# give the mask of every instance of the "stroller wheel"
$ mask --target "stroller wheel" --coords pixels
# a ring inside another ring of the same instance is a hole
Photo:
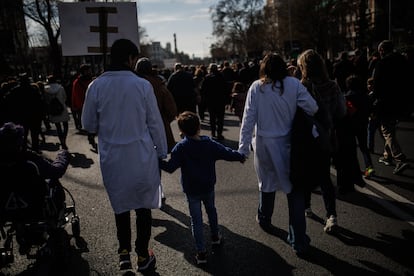
[[[71,220],[72,234],[75,237],[79,237],[80,235],[80,221],[78,216],[73,216]]]

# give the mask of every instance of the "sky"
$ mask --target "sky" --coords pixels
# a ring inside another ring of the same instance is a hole
[[[174,33],[176,34],[177,46],[178,52],[183,52],[191,57],[199,57],[201,58],[209,56],[209,46],[213,43],[212,28],[213,30],[210,9],[210,8],[218,2],[215,0],[137,0],[138,10],[138,22],[139,26],[145,28],[148,37],[144,37],[148,41],[156,41],[161,42],[161,46],[165,49],[167,41],[171,43],[172,51],[174,51]]]

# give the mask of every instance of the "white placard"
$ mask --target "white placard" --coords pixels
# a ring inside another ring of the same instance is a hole
[[[131,40],[139,47],[139,42],[138,23],[136,2],[98,2],[85,2],[67,3],[60,2],[58,5],[62,44],[62,56],[69,56],[97,55],[102,54],[102,40],[105,36],[104,29],[106,29],[108,51],[113,42],[118,39],[123,38]],[[107,21],[106,27],[103,23]]]
[[[174,58],[172,59],[163,59],[164,66],[165,68],[174,69],[174,67],[177,62],[178,61]]]

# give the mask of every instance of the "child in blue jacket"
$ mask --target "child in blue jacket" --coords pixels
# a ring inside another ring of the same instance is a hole
[[[221,245],[221,238],[218,227],[217,212],[216,213],[214,188],[216,181],[216,175],[215,164],[217,160],[236,161],[245,162],[245,156],[236,151],[224,146],[208,137],[200,135],[200,121],[198,117],[194,112],[186,111],[179,115],[177,122],[183,138],[171,151],[171,157],[168,161],[160,160],[160,168],[170,173],[174,172],[176,169],[181,168],[181,183],[187,198],[191,220],[192,233],[195,240],[197,253],[195,257],[197,264],[203,264],[207,262],[206,249],[203,234],[203,224],[201,204],[203,202],[208,217],[213,245]]]

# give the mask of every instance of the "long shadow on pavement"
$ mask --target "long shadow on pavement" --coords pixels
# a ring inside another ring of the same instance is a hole
[[[75,152],[71,152],[71,156],[70,163],[72,167],[78,168],[82,168],[86,169],[90,168],[93,163],[94,165],[94,163],[93,159],[89,158],[87,158],[85,154]]]
[[[398,275],[386,269],[366,262],[364,263],[366,266],[370,266],[375,273],[360,267],[355,266],[315,247],[311,243],[309,250],[306,254],[299,257],[306,261],[307,261],[322,267],[329,271],[334,275]],[[379,251],[382,244],[375,243],[377,242],[360,235],[358,235],[341,227],[335,236],[349,246],[363,246],[362,242],[369,246]],[[286,240],[288,233],[280,228],[273,226],[263,230],[264,231],[282,240]],[[315,215],[311,218],[321,224],[325,223],[323,219]]]
[[[412,256],[406,253],[412,250],[414,238],[414,232],[409,230],[404,230],[402,234],[404,238],[403,239],[379,232],[377,234],[377,239],[372,239],[341,227],[339,227],[338,232],[333,235],[348,246],[356,246],[369,248],[381,253],[389,258],[405,267],[414,268],[414,264],[412,261]],[[364,264],[371,267],[379,275],[398,275],[383,267],[378,267],[378,265],[364,261]]]
[[[223,244],[219,247],[213,247],[209,255],[207,265],[199,267],[212,275],[274,275],[276,271],[278,275],[292,275],[293,267],[289,264],[271,248],[259,242],[237,234],[231,231],[227,227],[219,226],[223,237]],[[189,228],[182,226],[174,221],[168,220],[153,219],[153,227],[162,226],[168,229],[161,234],[154,237],[154,239],[178,251],[183,252],[186,260],[195,265],[194,258],[195,251],[194,248],[194,242]],[[189,225],[191,219],[187,215],[166,204],[161,210],[173,217],[185,225]],[[209,238],[209,232],[208,225],[205,224],[205,236]]]

